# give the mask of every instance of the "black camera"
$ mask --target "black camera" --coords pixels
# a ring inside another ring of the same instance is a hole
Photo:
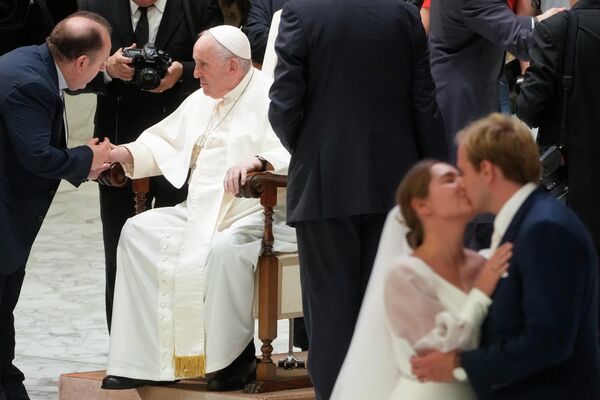
[[[542,166],[542,171],[540,181],[543,188],[550,194],[561,201],[566,202],[569,189],[568,182],[568,173],[564,155],[563,156],[564,148],[554,145],[544,148],[540,157],[540,161]]]
[[[127,48],[123,50],[123,55],[132,59],[131,63],[135,70],[132,82],[143,90],[151,90],[157,88],[160,84],[161,79],[165,76],[169,67],[172,63],[172,59],[167,53],[162,50],[157,50],[153,43],[148,43],[142,48]]]

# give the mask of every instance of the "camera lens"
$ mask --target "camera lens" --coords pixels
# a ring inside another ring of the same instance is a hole
[[[139,87],[146,90],[150,90],[154,89],[160,85],[160,81],[161,79],[158,73],[155,69],[151,68],[143,68],[140,72],[138,82]]]

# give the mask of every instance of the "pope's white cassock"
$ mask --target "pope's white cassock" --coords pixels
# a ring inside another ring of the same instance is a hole
[[[212,99],[199,90],[194,93],[169,117],[144,132],[135,142],[125,145],[133,156],[134,162],[124,166],[129,177],[136,178],[163,174],[176,188],[183,185],[192,166],[187,200],[178,206],[149,210],[128,220],[122,231],[117,253],[117,271],[108,368],[107,374],[139,379],[168,380],[198,376],[227,367],[243,350],[253,338],[254,321],[252,315],[255,265],[260,252],[263,222],[262,209],[256,199],[240,199],[224,193],[223,180],[228,168],[258,154],[273,164],[276,173],[287,173],[289,155],[271,129],[267,115],[270,78],[252,67],[242,81],[221,100]],[[281,190],[274,218],[275,251],[287,252],[296,251],[295,230],[285,225],[284,194]]]

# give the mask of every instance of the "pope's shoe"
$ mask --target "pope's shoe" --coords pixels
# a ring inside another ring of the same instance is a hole
[[[242,353],[227,367],[216,372],[212,377],[208,379],[207,385],[207,389],[211,391],[226,391],[241,390],[247,384],[256,379],[256,365],[255,348],[252,340]]]
[[[145,380],[123,377],[111,375],[107,375],[102,381],[101,388],[108,390],[120,390],[131,389],[146,386],[157,386],[168,385],[176,383],[175,381],[159,381]]]

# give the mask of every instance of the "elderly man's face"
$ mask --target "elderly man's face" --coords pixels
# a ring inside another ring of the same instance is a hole
[[[205,95],[215,99],[221,98],[231,90],[238,82],[232,82],[232,75],[227,60],[223,60],[215,48],[219,45],[210,34],[206,34],[199,38],[194,47],[193,52],[193,57],[195,62],[194,77],[199,80],[202,88]]]

